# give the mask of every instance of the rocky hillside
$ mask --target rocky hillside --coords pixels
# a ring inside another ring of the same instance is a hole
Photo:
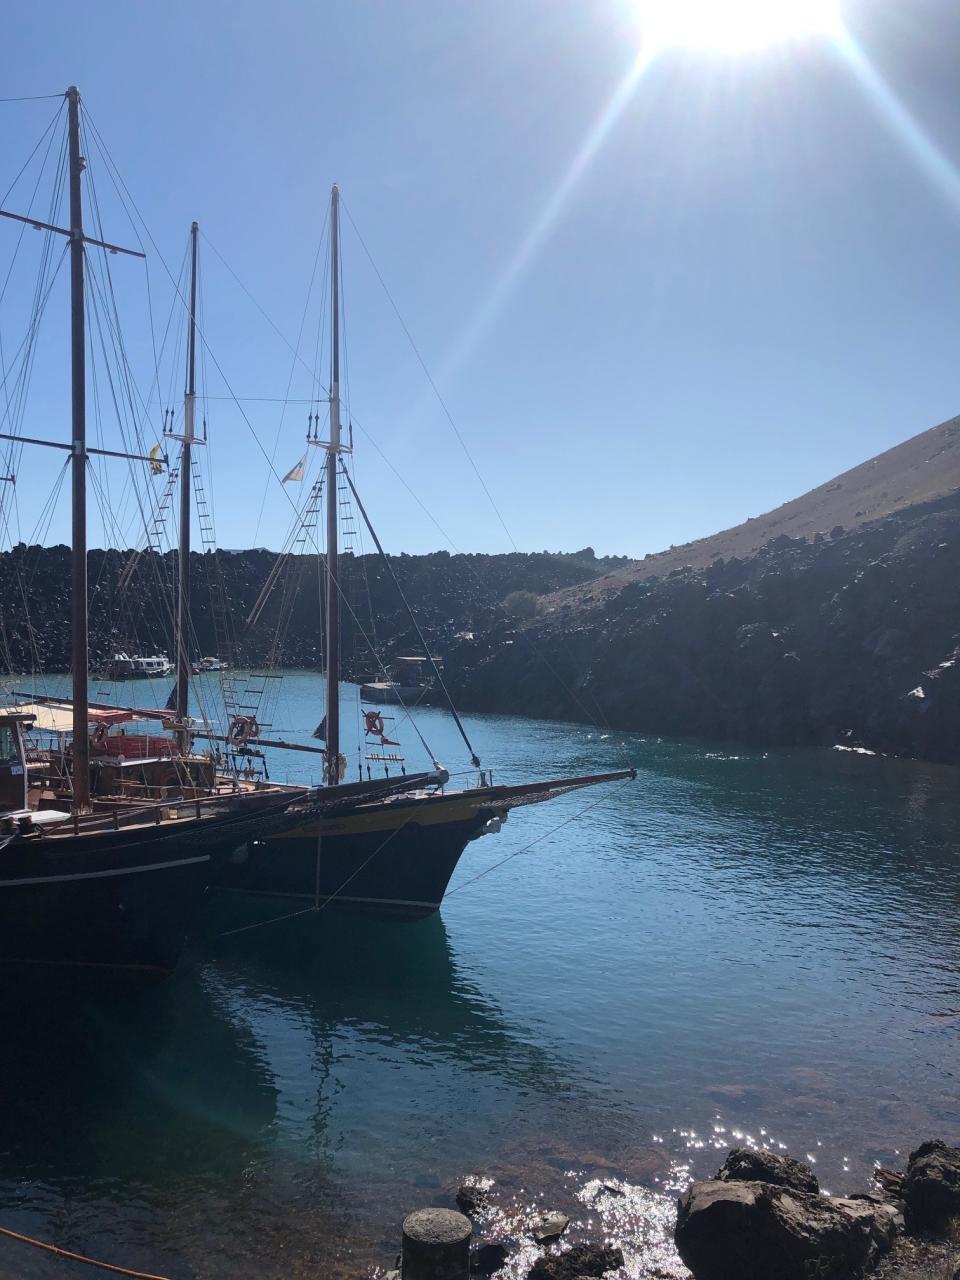
[[[814,539],[818,533],[838,535],[950,494],[960,488],[960,416],[919,434],[773,510],[720,533],[660,552],[617,568],[581,589],[570,590],[569,600],[599,596],[617,590],[629,582],[655,576],[662,577],[682,567],[704,568],[717,558],[750,557],[779,535]]]
[[[447,654],[448,680],[464,706],[547,717],[590,719],[647,732],[773,744],[839,744],[960,763],[960,421],[953,419],[754,522],[548,598],[541,617],[519,629],[505,622],[472,643],[460,641]]]
[[[234,659],[254,665],[270,659],[289,666],[318,665],[323,622],[319,600],[317,557],[289,557],[254,626],[245,623],[278,559],[265,549],[192,556],[194,654],[217,654],[223,647],[217,638],[227,630]],[[430,642],[440,646],[461,631],[490,627],[504,598],[516,590],[540,595],[587,581],[621,563],[617,558],[597,560],[591,548],[570,554],[434,555],[390,557],[390,565]],[[0,666],[11,672],[67,670],[70,661],[69,548],[19,546],[0,556]],[[176,557],[96,549],[89,557],[91,660],[95,666],[119,649],[132,653],[172,652],[172,604]],[[375,636],[383,656],[414,643],[408,616],[388,571],[378,556],[354,557],[341,557],[343,593],[350,606],[343,609],[344,661],[358,673],[375,668],[361,633]],[[226,629],[218,620],[216,601],[229,600]]]

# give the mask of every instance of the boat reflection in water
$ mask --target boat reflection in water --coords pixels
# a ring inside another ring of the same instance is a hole
[[[413,1202],[454,1180],[464,1159],[483,1158],[476,1139],[488,1126],[510,1123],[503,1099],[520,1096],[549,1100],[570,1089],[560,1062],[505,1016],[459,969],[439,916],[406,927],[329,914],[321,930],[310,917],[229,937],[211,936],[169,982],[135,994],[58,983],[4,992],[0,1014],[13,1033],[0,1038],[0,1083],[19,1104],[0,1113],[0,1184],[5,1226],[83,1253],[162,1275],[228,1274],[239,1279],[276,1274],[278,1256],[294,1275],[299,1265],[331,1278],[365,1275],[395,1247],[396,1223]],[[42,1275],[46,1259],[21,1245],[0,1240],[0,1274]]]

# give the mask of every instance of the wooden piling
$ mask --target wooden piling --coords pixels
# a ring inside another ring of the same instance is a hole
[[[404,1280],[469,1280],[470,1268],[470,1246],[472,1227],[470,1220],[459,1212],[438,1208],[428,1208],[412,1212],[404,1220],[402,1228],[402,1254],[401,1273]]]

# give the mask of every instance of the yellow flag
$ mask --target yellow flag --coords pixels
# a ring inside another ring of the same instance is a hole
[[[163,470],[163,462],[160,458],[160,443],[153,446],[148,455],[151,463],[151,470],[154,475],[162,474]]]

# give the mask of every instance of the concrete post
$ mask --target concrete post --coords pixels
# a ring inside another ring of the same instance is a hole
[[[428,1208],[412,1212],[404,1219],[402,1230],[402,1252],[401,1273],[404,1280],[469,1280],[470,1268],[470,1246],[472,1227],[470,1220],[458,1211],[436,1208]]]

